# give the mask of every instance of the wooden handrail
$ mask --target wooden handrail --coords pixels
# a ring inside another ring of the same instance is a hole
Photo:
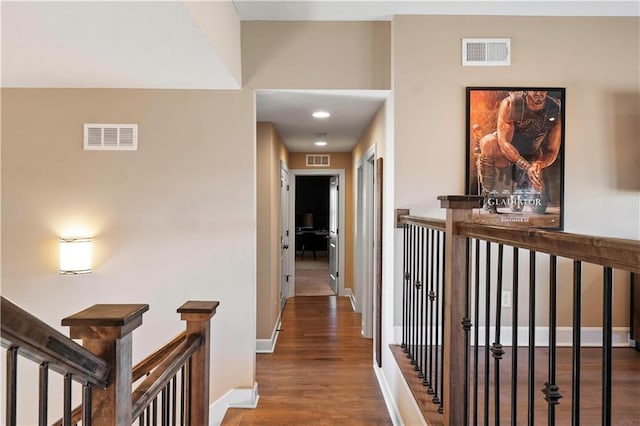
[[[416,216],[408,215],[398,215],[398,223],[403,224],[407,224],[412,225],[421,226],[434,229],[441,231],[445,231],[446,227],[446,221],[441,219],[435,219]]]
[[[183,331],[173,339],[162,347],[138,363],[132,370],[132,382],[135,382],[153,370],[186,339],[186,331]]]
[[[3,297],[1,297],[1,309],[2,313],[1,326],[2,345],[6,347],[17,346],[20,354],[37,363],[47,362],[50,369],[61,374],[71,373],[76,380],[95,385],[104,389],[107,385],[110,368],[106,361],[95,355],[72,340]]]
[[[624,270],[640,274],[640,241],[627,239],[593,236],[537,229],[521,229],[467,222],[459,222],[457,226],[457,232],[467,237],[508,245],[567,258]]]
[[[197,335],[190,335],[187,339],[183,341],[172,351],[170,355],[163,360],[138,387],[132,394],[132,418],[137,419],[145,408],[177,373],[186,362],[199,348],[203,339]]]

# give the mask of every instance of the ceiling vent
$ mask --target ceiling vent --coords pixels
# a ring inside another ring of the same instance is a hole
[[[509,66],[511,63],[511,58],[510,39],[462,39],[462,62],[463,66]]]
[[[88,124],[84,123],[84,150],[137,150],[137,142],[138,124]]]
[[[330,167],[330,155],[326,154],[318,155],[308,154],[310,155],[306,155],[306,166],[311,167]]]

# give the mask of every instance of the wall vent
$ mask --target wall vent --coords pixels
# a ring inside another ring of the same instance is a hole
[[[84,150],[137,150],[137,142],[138,124],[88,124],[84,123]]]
[[[311,167],[330,167],[330,155],[325,154],[319,155],[308,154],[306,157],[306,166]]]
[[[509,66],[511,63],[511,58],[510,39],[462,39],[462,62],[463,66]]]

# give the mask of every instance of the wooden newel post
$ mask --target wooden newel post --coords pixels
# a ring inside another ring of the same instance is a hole
[[[209,394],[210,372],[210,319],[215,315],[219,302],[215,301],[188,301],[178,308],[177,312],[181,314],[181,320],[186,321],[186,329],[187,339],[192,335],[199,335],[201,339],[201,345],[191,358],[189,377],[190,388],[187,393],[191,407],[187,412],[188,419],[187,424],[198,425],[209,425]]]
[[[456,227],[458,222],[471,221],[472,208],[478,208],[482,206],[482,197],[470,196],[439,196],[441,207],[447,209],[446,216],[445,277],[444,287],[445,295],[444,343],[443,368],[444,379],[443,383],[444,411],[444,425],[463,425],[467,423],[465,404],[468,399],[464,397],[467,392],[465,376],[467,370],[465,366],[465,347],[468,343],[463,325],[467,303],[466,285],[468,262],[468,255],[466,238],[458,234]]]
[[[70,337],[74,339],[82,339],[83,346],[91,352],[106,361],[110,368],[107,389],[92,388],[92,424],[96,426],[111,426],[130,425],[132,421],[132,336],[131,332],[142,324],[142,316],[150,307],[146,304],[97,304],[62,320],[62,326],[70,326]]]

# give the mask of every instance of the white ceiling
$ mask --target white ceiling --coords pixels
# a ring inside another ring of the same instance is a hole
[[[636,0],[617,1],[613,0],[588,0],[584,1],[572,0],[502,0],[487,1],[477,0],[416,0],[412,1],[352,0],[334,0],[330,1],[314,0],[283,1],[267,0],[233,0],[240,20],[390,20],[393,15],[409,14],[444,15],[498,15],[521,16],[640,16],[640,2]]]
[[[383,104],[388,93],[387,91],[259,91],[256,95],[257,120],[272,122],[290,152],[350,152],[375,114]],[[318,133],[326,133],[327,147],[316,147],[313,143]],[[331,113],[330,117],[322,119],[312,118],[312,113],[319,110]]]

